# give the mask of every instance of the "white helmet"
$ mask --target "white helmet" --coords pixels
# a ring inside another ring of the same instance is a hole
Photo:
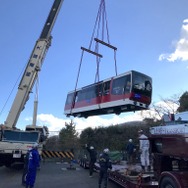
[[[129,142],[132,142],[132,139],[129,139]]]
[[[34,143],[32,147],[35,148],[39,147],[38,146],[38,143]]]
[[[92,146],[90,146],[91,151],[93,149],[95,148]]]
[[[106,149],[105,148],[103,152],[105,153],[108,153],[109,151],[109,149],[107,148]]]
[[[138,132],[139,134],[143,134],[143,130],[139,130]]]

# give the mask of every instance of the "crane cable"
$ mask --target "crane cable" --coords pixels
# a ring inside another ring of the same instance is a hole
[[[16,87],[20,79],[23,74],[25,67],[23,67],[16,81],[13,86],[13,87],[10,92],[2,108],[0,112],[0,117],[4,111],[4,110],[8,103],[10,98],[12,95],[14,91],[14,90]]]
[[[95,24],[93,30],[92,36],[90,42],[89,49],[91,48],[94,37],[95,32],[97,33],[96,36],[96,38],[99,38],[100,31],[101,29],[101,39],[103,42],[105,35],[105,29],[106,31],[106,35],[108,43],[109,44],[110,44],[110,40],[108,27],[107,14],[106,9],[105,0],[101,0],[97,15],[95,22]],[[99,75],[99,69],[101,58],[97,56],[96,55],[96,60],[97,68],[95,78],[95,83],[100,80]],[[99,53],[99,46],[98,41],[96,41],[95,48],[95,52]],[[116,73],[117,75],[117,70]]]
[[[72,100],[70,114],[72,114],[72,110],[74,107],[75,102],[77,93],[76,92],[78,82],[81,68],[83,56],[84,56],[84,50],[82,50],[80,62],[79,67],[78,73],[76,81],[75,89],[74,90],[74,94]]]
[[[79,67],[77,77],[74,91],[74,95],[72,99],[71,109],[70,113],[72,114],[72,110],[74,107],[75,102],[77,93],[76,92],[77,87],[80,73],[82,63],[84,54],[84,51],[91,53],[96,56],[96,66],[95,83],[98,82],[99,82],[100,78],[99,77],[99,70],[101,59],[102,56],[98,53],[99,51],[99,42],[100,40],[95,40],[95,50],[94,52],[91,50],[93,41],[94,41],[94,36],[96,32],[96,37],[99,38],[100,31],[102,30],[101,34],[101,41],[103,41],[105,36],[105,29],[106,31],[106,35],[108,43],[103,42],[102,44],[103,44],[114,49],[114,55],[115,69],[115,73],[117,77],[117,71],[116,54],[116,50],[118,49],[110,45],[110,40],[108,27],[107,14],[106,9],[105,0],[101,0],[100,3],[94,26],[91,38],[88,49],[81,47],[82,50],[81,55]],[[101,27],[102,24],[102,29]]]

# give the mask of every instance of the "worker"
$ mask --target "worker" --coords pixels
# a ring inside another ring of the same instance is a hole
[[[129,139],[128,143],[126,147],[127,159],[127,164],[132,164],[133,162],[133,155],[135,151],[135,146],[132,139]]]
[[[38,144],[36,143],[34,143],[32,148],[29,153],[28,169],[28,171],[26,177],[26,188],[33,188],[34,186],[35,181],[36,177],[37,170],[40,166],[40,156],[38,150]]]
[[[99,159],[100,170],[99,175],[99,188],[101,188],[102,181],[104,178],[104,188],[107,188],[108,173],[108,169],[112,169],[112,165],[109,157],[109,149],[107,148],[105,149],[104,149],[102,154],[100,154]]]
[[[28,172],[29,157],[31,149],[32,148],[29,148],[25,156],[24,157],[24,165],[22,177],[22,185],[24,185],[25,187],[26,183],[26,176]]]
[[[94,166],[95,163],[97,158],[97,153],[94,147],[92,146],[88,147],[87,143],[85,146],[88,151],[90,155],[89,170],[89,177],[92,177],[93,176]]]
[[[149,152],[149,142],[148,138],[143,132],[143,130],[139,130],[138,132],[139,138],[139,146],[140,156],[142,171],[145,172],[146,170],[150,170]]]

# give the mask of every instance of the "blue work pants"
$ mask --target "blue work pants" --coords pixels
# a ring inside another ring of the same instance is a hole
[[[26,176],[26,186],[34,187],[35,180],[36,178],[37,168],[30,168],[29,167],[28,172]]]
[[[104,188],[108,188],[107,187],[108,173],[106,169],[101,168],[99,174],[99,188],[101,188],[102,180],[104,180]]]

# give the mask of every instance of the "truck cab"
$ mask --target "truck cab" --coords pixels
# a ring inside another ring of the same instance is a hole
[[[29,149],[32,148],[33,144],[35,143],[39,143],[40,137],[40,133],[37,131],[29,131],[11,130],[5,129],[5,130],[1,132],[1,139],[0,158],[0,166],[6,165],[4,166],[9,167],[10,167],[14,164],[16,164],[23,163],[24,157]],[[42,149],[39,144],[39,153],[41,153]]]
[[[168,122],[164,125],[159,126],[150,128],[150,134],[149,138],[150,142],[152,157],[153,170],[155,178],[159,181],[159,187],[169,186],[173,188],[181,188],[188,187],[188,121],[185,119],[180,121],[180,115],[176,120],[176,115],[174,121]]]
[[[17,122],[22,111],[25,107],[25,105],[29,98],[30,93],[32,93],[33,86],[34,86],[38,78],[39,72],[41,70],[46,54],[48,50],[51,45],[52,39],[51,32],[55,23],[56,19],[61,7],[63,0],[55,0],[52,6],[39,38],[36,42],[32,51],[26,67],[23,74],[18,87],[18,90],[7,117],[3,125],[0,125],[0,166],[4,165],[9,167],[14,161],[24,162],[24,155],[27,151],[29,147],[31,147],[36,142],[42,145],[47,137],[47,135],[42,127],[27,127],[25,132],[17,129],[16,128]],[[38,101],[35,101],[34,112],[34,117],[35,121],[37,112],[35,108]],[[39,152],[40,154],[40,147]]]
[[[44,127],[45,126],[39,126],[27,125],[25,129],[25,131],[38,131],[40,134],[40,138],[39,142],[45,142],[48,137],[48,133]]]

